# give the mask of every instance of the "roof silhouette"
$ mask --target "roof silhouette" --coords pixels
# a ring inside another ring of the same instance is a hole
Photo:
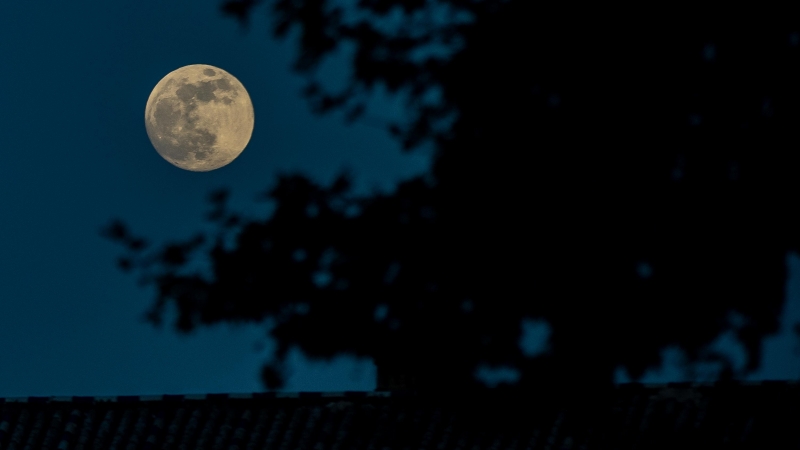
[[[652,385],[629,383],[604,391],[559,390],[548,387],[525,393],[495,389],[479,392],[438,395],[413,391],[321,392],[90,397],[33,397],[0,399],[0,448],[87,449],[379,449],[423,449],[672,448],[688,444],[725,448],[800,448],[800,383],[792,381],[762,382],[732,382],[708,384],[675,383]]]

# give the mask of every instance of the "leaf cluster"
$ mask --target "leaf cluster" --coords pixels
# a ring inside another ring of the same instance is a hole
[[[479,364],[511,366],[519,371],[518,389],[544,382],[565,385],[611,384],[616,369],[623,366],[634,379],[661,363],[661,351],[672,345],[683,349],[690,372],[706,362],[719,366],[713,377],[732,378],[754,371],[760,365],[762,338],[776,332],[785,300],[786,256],[800,248],[793,200],[800,188],[797,125],[800,121],[800,22],[755,23],[736,29],[717,27],[707,16],[684,13],[635,20],[611,10],[581,11],[524,0],[359,1],[351,8],[326,0],[277,0],[271,3],[275,37],[287,36],[292,27],[300,28],[296,69],[311,79],[305,93],[316,113],[342,109],[356,121],[371,90],[380,83],[393,92],[408,92],[410,124],[389,127],[409,151],[429,139],[436,148],[430,173],[400,183],[393,193],[355,198],[345,174],[329,186],[320,186],[301,175],[282,176],[269,195],[277,206],[269,220],[244,220],[225,209],[222,194],[212,201],[221,232],[205,255],[214,267],[211,279],[179,273],[198,240],[169,245],[126,267],[160,270],[149,282],[159,287],[153,319],[169,301],[178,305],[180,330],[222,321],[276,319],[277,358],[262,374],[270,389],[283,383],[281,365],[291,344],[313,358],[329,358],[344,352],[373,358],[379,366],[418,374],[421,386],[433,389],[479,387],[473,372]],[[313,78],[318,63],[346,41],[355,45],[352,80],[342,92],[330,94]],[[520,350],[521,320],[543,317],[552,327],[548,351],[532,358]],[[746,352],[744,368],[711,347],[714,340],[727,330],[735,334]],[[222,10],[245,21],[260,1],[228,0]],[[133,241],[117,224],[107,234],[129,248]],[[219,236],[238,226],[232,249]],[[444,58],[424,54],[435,46],[451,53]]]

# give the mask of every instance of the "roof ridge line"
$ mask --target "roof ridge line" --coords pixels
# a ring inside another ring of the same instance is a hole
[[[103,395],[93,396],[34,396],[12,397],[0,397],[0,403],[39,403],[62,402],[90,402],[94,401],[124,403],[137,402],[196,400],[233,399],[278,398],[302,398],[306,399],[313,398],[343,398],[386,397],[392,396],[392,391],[268,391],[264,392],[238,393],[226,393],[186,394],[129,395],[107,396]]]
[[[800,380],[731,380],[729,381],[697,382],[671,382],[653,383],[631,382],[615,384],[615,388],[633,387],[656,388],[684,388],[730,386],[750,386],[773,385],[789,385],[791,386],[800,384]]]
[[[406,397],[410,393],[406,391],[375,390],[373,391],[274,391],[242,393],[170,394],[145,395],[91,396],[38,396],[16,397],[0,397],[0,403],[34,403],[107,402],[116,403],[201,400],[289,398],[308,399],[327,399],[344,398],[349,399],[387,397]],[[732,380],[722,382],[718,381],[710,382],[673,382],[653,383],[631,382],[614,384],[613,389],[643,388],[649,389],[719,387],[726,386],[745,386],[780,385],[795,386],[800,385],[800,380]]]

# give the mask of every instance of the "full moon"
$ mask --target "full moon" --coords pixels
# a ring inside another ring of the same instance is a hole
[[[225,166],[239,156],[250,140],[254,124],[254,112],[250,97],[241,82],[226,71],[210,65],[196,64],[182,67],[169,73],[159,81],[150,94],[145,110],[145,127],[150,140],[157,151],[165,160],[182,169],[200,172],[210,171]]]

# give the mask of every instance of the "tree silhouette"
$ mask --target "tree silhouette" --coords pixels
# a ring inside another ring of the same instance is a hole
[[[786,255],[798,249],[799,223],[792,201],[799,187],[796,125],[800,123],[800,22],[755,22],[736,28],[717,27],[703,12],[632,16],[607,9],[572,11],[568,7],[527,1],[411,0],[362,0],[350,8],[327,0],[271,1],[277,39],[298,26],[300,47],[294,69],[310,79],[305,93],[316,113],[344,109],[348,120],[359,120],[369,94],[378,84],[408,96],[409,123],[387,127],[410,152],[429,140],[436,150],[430,173],[400,183],[392,194],[354,196],[347,173],[325,187],[301,175],[283,175],[268,193],[277,208],[268,220],[246,219],[226,208],[224,190],[210,197],[218,233],[149,249],[118,220],[103,231],[128,247],[120,267],[141,273],[143,282],[159,288],[147,320],[158,324],[168,303],[178,306],[178,331],[220,322],[275,320],[276,358],[261,373],[267,388],[281,387],[287,350],[295,344],[311,358],[329,358],[345,352],[374,359],[379,367],[414,375],[420,389],[480,388],[474,373],[479,364],[513,366],[521,375],[514,387],[521,389],[543,383],[568,386],[611,385],[616,367],[623,366],[635,380],[660,363],[661,350],[674,344],[685,352],[687,370],[706,362],[720,362],[719,378],[741,377],[760,367],[762,338],[776,332],[785,297]],[[316,66],[346,41],[355,44],[350,85],[332,94],[314,79]],[[531,357],[519,348],[523,318],[542,318],[552,326],[547,352]],[[737,369],[729,356],[711,350],[710,343],[730,329],[746,349],[746,367]],[[221,10],[245,22],[261,1],[228,0]],[[195,258],[207,258],[212,273],[204,275],[186,269]]]

